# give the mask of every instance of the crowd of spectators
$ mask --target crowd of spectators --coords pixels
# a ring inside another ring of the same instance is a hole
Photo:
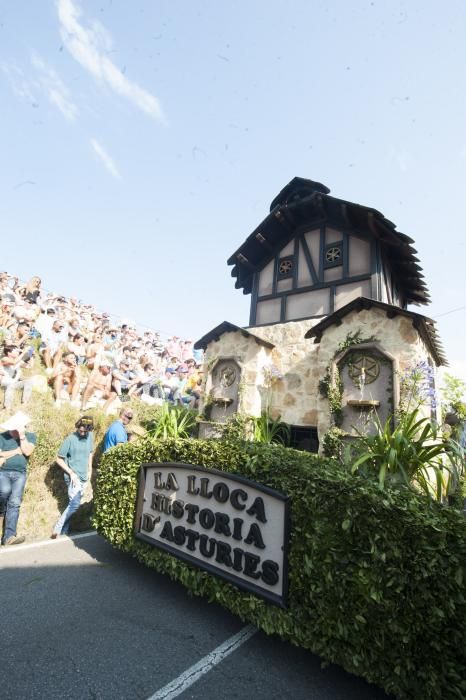
[[[118,323],[107,313],[101,313],[93,306],[78,300],[43,291],[40,277],[34,277],[25,284],[5,272],[0,274],[0,385],[4,388],[3,409],[10,409],[17,391],[24,404],[29,400],[34,382],[33,371],[42,365],[57,408],[66,401],[82,411],[100,405],[108,413],[118,413],[124,402],[135,399],[151,404],[160,404],[164,402],[197,408],[202,385],[202,354],[194,350],[192,341],[174,336],[164,341],[158,332],[151,330],[138,331],[135,325],[120,319]]]

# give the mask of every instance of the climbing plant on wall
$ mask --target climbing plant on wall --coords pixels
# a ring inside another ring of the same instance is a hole
[[[326,367],[325,374],[323,378],[319,381],[319,393],[329,401],[329,411],[331,415],[334,426],[340,426],[343,418],[342,407],[342,402],[344,387],[340,374],[341,370],[350,362],[353,355],[347,354],[338,368],[334,368],[333,373],[330,365]],[[336,351],[333,356],[333,361],[342,352],[347,349],[356,345],[379,342],[376,336],[363,337],[362,330],[359,329],[353,332],[349,332],[345,338],[339,344]]]

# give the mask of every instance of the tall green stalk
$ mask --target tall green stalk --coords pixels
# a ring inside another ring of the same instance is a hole
[[[254,441],[261,443],[278,443],[286,446],[290,440],[290,427],[285,423],[281,422],[280,417],[275,420],[273,420],[267,412],[263,412],[260,417],[256,417],[254,420]]]
[[[393,486],[406,486],[420,490],[426,495],[440,501],[445,492],[448,479],[456,480],[457,464],[456,453],[449,452],[444,441],[439,440],[436,428],[428,418],[419,418],[419,409],[402,415],[394,429],[390,417],[383,426],[377,417],[375,421],[376,433],[367,435],[361,434],[354,445],[356,456],[351,468],[352,472],[377,477],[380,489],[384,489],[387,484]]]
[[[160,439],[175,438],[186,438],[191,436],[196,424],[196,412],[184,407],[172,406],[165,402],[161,407],[156,418],[155,426],[149,431],[152,436]]]

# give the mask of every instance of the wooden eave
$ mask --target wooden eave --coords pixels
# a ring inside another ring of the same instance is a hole
[[[295,201],[287,201],[286,196],[295,180],[305,183],[301,178],[291,181],[272,202],[274,205],[269,214],[227,261],[232,266],[231,275],[236,278],[235,288],[242,288],[245,295],[251,292],[254,272],[260,270],[293,236],[298,227],[317,224],[324,221],[336,227],[353,230],[379,240],[383,253],[390,265],[392,273],[406,303],[428,304],[429,300],[428,290],[424,281],[413,239],[396,229],[395,224],[384,217],[378,210],[330,196],[326,187],[320,183],[306,182],[316,186],[316,190]]]
[[[270,349],[274,349],[275,345],[251,333],[245,329],[237,326],[229,322],[224,321],[195,342],[194,349],[201,349],[205,350],[211,342],[219,340],[222,335],[229,332],[240,332],[243,337],[250,338],[254,340],[259,345]]]
[[[343,318],[353,311],[359,312],[362,310],[368,310],[374,307],[383,310],[390,319],[396,316],[402,316],[411,320],[413,325],[420,335],[431,354],[437,366],[448,365],[440,339],[434,321],[426,316],[391,305],[364,297],[359,297],[325,318],[306,332],[304,337],[307,339],[314,338],[314,343],[319,343],[323,335],[328,328],[334,325],[341,325]]]

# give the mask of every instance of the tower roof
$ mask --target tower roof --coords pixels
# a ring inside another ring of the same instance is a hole
[[[294,236],[296,229],[306,226],[310,227],[325,222],[337,228],[340,226],[346,230],[353,230],[378,240],[385,258],[408,304],[427,304],[430,300],[428,291],[416,253],[413,239],[396,229],[396,225],[386,218],[376,209],[330,196],[330,190],[321,183],[295,176],[272,201],[269,214],[265,218],[228,260],[228,264],[233,266],[231,275],[236,278],[235,288],[242,288],[245,295],[251,292],[254,272],[262,268],[264,264]]]

